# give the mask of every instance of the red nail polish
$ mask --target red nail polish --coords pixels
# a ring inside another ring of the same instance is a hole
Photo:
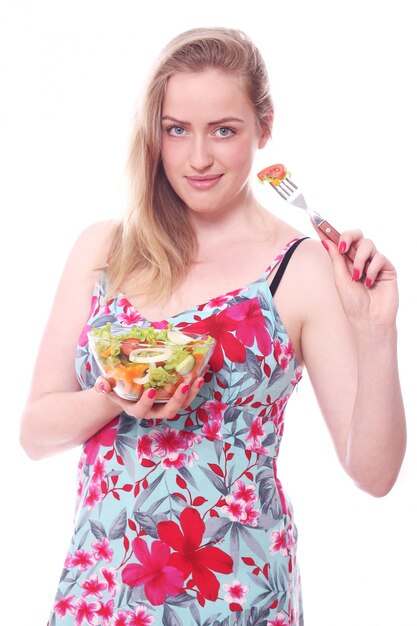
[[[358,281],[360,278],[360,273],[359,269],[355,268],[353,272],[353,279],[354,281]]]
[[[365,286],[369,288],[372,284],[372,282],[370,278],[366,278],[365,284],[367,285]]]
[[[189,384],[185,385],[181,390],[181,392],[184,396],[185,395],[188,393],[189,389]]]
[[[204,383],[204,379],[201,379],[198,384],[198,388],[200,389],[203,385]]]
[[[154,388],[150,388],[148,392],[147,397],[152,400],[153,398],[154,400],[156,393],[156,389]]]
[[[343,241],[339,243],[339,251],[342,255],[346,250],[347,246],[345,242]]]
[[[328,251],[329,249],[329,247],[326,241],[325,240],[321,240],[321,242],[324,248]]]

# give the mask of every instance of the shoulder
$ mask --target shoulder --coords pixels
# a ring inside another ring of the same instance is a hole
[[[83,262],[85,267],[89,269],[95,269],[98,267],[104,267],[108,261],[108,257],[114,241],[121,228],[121,220],[106,220],[91,224],[82,231],[74,243],[72,251],[72,255],[78,258],[82,257]]]
[[[335,294],[335,288],[333,267],[328,254],[322,245],[321,242],[313,238],[307,238],[302,241],[294,253],[286,271],[284,277],[289,285],[290,283],[295,291],[296,298],[300,305],[303,316],[306,316],[320,309],[320,304],[325,302],[330,294]]]
[[[304,362],[301,338],[306,327],[316,327],[317,323],[322,324],[336,307],[336,291],[332,264],[326,251],[318,240],[309,238],[302,241],[294,252],[281,280],[280,285],[274,297],[281,318],[290,336],[300,362]]]

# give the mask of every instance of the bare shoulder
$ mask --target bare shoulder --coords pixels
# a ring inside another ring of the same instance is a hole
[[[117,233],[121,226],[120,220],[105,220],[88,225],[80,234],[74,244],[72,252],[72,256],[82,259],[85,267],[92,270],[98,267],[104,267],[107,262],[112,243]]]
[[[318,240],[308,238],[301,243],[293,256],[284,276],[286,287],[294,291],[294,297],[293,301],[299,304],[297,313],[303,318],[302,322],[318,314],[336,298],[338,302],[335,285],[333,267],[328,254]]]
[[[308,238],[303,241],[294,252],[284,274],[279,287],[275,295],[275,302],[281,318],[293,344],[300,362],[304,361],[302,342],[303,329],[307,326],[316,327],[317,323],[322,324],[339,305],[334,280],[333,267],[326,251],[318,240]]]

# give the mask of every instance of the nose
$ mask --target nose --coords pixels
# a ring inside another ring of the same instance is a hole
[[[213,165],[214,160],[211,151],[210,145],[210,141],[207,137],[196,135],[193,139],[190,156],[190,164],[192,168],[198,171],[202,171],[206,170]]]

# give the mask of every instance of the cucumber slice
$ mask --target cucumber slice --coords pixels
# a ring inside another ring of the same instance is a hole
[[[176,345],[185,345],[191,342],[193,340],[192,339],[181,332],[180,331],[172,330],[168,330],[167,333],[167,337],[168,341]]]
[[[190,354],[182,361],[176,366],[175,370],[179,375],[184,376],[188,374],[194,368],[196,361],[196,360],[193,355]]]

